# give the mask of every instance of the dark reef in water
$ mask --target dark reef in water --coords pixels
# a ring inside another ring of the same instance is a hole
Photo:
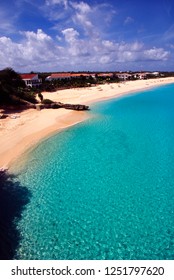
[[[0,170],[0,260],[10,260],[14,258],[16,250],[19,244],[20,234],[16,227],[16,223],[20,218],[25,205],[29,202],[31,195],[27,188],[21,185],[17,180],[16,176],[7,172],[8,171]]]

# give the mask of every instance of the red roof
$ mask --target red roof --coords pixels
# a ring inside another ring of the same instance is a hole
[[[99,77],[112,77],[113,75],[113,73],[101,73],[97,74]]]
[[[73,77],[88,76],[92,75],[88,73],[73,73],[65,72],[63,73],[52,73],[50,77],[53,78],[60,78]]]
[[[20,76],[23,80],[27,79],[26,80],[32,79],[38,74],[20,74]]]
[[[82,76],[87,77],[91,75],[92,74],[84,73],[73,73],[72,72],[71,77],[81,77]]]
[[[53,73],[52,75],[51,73],[51,78],[60,78],[65,77],[69,77],[72,75],[69,73]]]

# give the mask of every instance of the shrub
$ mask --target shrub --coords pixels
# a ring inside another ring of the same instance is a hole
[[[43,101],[43,96],[39,91],[38,96],[39,97],[41,102]]]
[[[49,99],[43,99],[42,102],[44,104],[51,104],[55,102]]]

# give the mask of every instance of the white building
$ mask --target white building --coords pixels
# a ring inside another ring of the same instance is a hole
[[[131,74],[127,73],[117,73],[116,75],[119,79],[123,80],[127,80],[131,78],[133,76]]]
[[[41,85],[42,83],[42,79],[40,79],[38,78],[38,74],[21,74],[20,76],[23,81],[25,82],[26,86],[31,87],[37,87]]]

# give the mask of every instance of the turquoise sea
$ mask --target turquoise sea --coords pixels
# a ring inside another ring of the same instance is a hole
[[[105,260],[120,259],[128,260],[139,259],[174,259],[174,84],[165,86],[154,88],[144,92],[134,94],[121,98],[95,104],[91,108],[91,118],[86,121],[53,136],[43,141],[31,151],[23,168],[19,168],[16,179],[21,185],[28,189],[31,195],[20,215],[15,221],[15,225],[20,237],[14,259],[39,259],[84,260],[89,259],[94,260],[101,259]]]

